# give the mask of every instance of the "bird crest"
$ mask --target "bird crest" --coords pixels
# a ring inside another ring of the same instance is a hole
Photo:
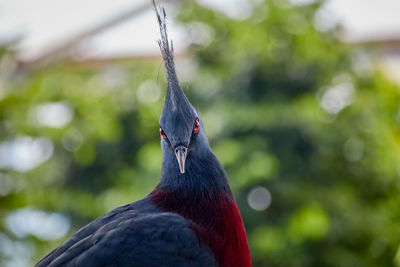
[[[168,40],[167,25],[166,21],[167,19],[166,13],[164,7],[156,5],[155,0],[152,0],[153,4],[159,26],[161,38],[158,42],[162,55],[167,76],[167,92],[165,101],[166,105],[170,110],[175,111],[181,106],[185,106],[189,104],[191,107],[190,103],[184,94],[179,84],[175,68],[174,57],[174,50],[172,41]]]

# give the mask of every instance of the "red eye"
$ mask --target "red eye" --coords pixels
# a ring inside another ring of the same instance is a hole
[[[163,131],[161,127],[159,130],[161,136],[165,139],[166,139],[166,135],[164,131]]]
[[[200,129],[200,124],[198,120],[196,120],[194,124],[194,128],[193,129],[194,133],[198,133]]]

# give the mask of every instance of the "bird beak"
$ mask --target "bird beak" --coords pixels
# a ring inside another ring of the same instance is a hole
[[[180,171],[183,174],[185,171],[185,163],[187,155],[187,153],[188,149],[182,145],[175,148],[175,153],[178,163]]]

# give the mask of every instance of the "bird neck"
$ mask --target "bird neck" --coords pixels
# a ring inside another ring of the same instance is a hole
[[[231,194],[225,172],[218,160],[210,150],[208,149],[199,150],[190,152],[186,158],[185,173],[181,174],[176,158],[171,149],[165,149],[163,153],[162,174],[159,187],[178,190],[181,189],[185,192],[193,192],[191,193],[214,190]]]
[[[216,257],[219,266],[251,266],[250,255],[244,225],[241,216],[230,189],[225,172],[214,155],[211,153],[205,157],[188,158],[186,171],[183,175],[173,168],[169,167],[164,169],[164,166],[172,166],[169,164],[163,164],[163,171],[162,178],[159,184],[149,195],[155,205],[160,209],[167,212],[173,212],[179,214],[191,222],[191,227],[201,241],[207,245]]]

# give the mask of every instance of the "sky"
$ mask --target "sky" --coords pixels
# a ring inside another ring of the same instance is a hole
[[[21,39],[17,46],[21,58],[29,60],[33,59],[49,48],[53,47],[79,33],[83,30],[91,27],[127,9],[144,3],[150,0],[56,0],[1,0],[0,5],[0,43],[20,36]],[[321,16],[328,21],[339,22],[345,27],[349,40],[362,40],[366,39],[400,37],[400,0],[327,0]],[[158,48],[155,41],[158,37],[157,27],[153,12],[149,9],[141,15],[126,21],[90,39],[85,45],[85,53],[89,57],[109,57],[136,54],[149,54],[158,53]],[[202,3],[218,9],[223,9],[231,16],[239,16],[246,11],[246,0],[197,0]],[[182,49],[183,30],[171,21],[169,27],[171,38],[175,40],[176,50]],[[313,0],[290,0],[297,4],[303,4]]]

